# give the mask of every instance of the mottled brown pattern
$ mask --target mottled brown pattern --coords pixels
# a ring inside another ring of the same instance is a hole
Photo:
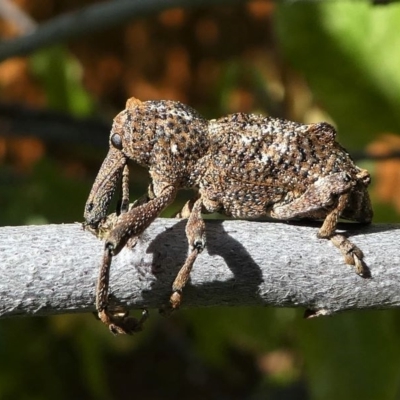
[[[318,237],[330,239],[341,251],[347,264],[355,265],[357,273],[365,277],[369,276],[369,271],[363,260],[363,253],[343,235],[336,233],[337,221],[340,217],[368,224],[372,218],[372,211],[367,189],[371,179],[368,172],[356,166],[346,151],[335,140],[336,130],[325,122],[307,125],[259,115],[238,113],[214,120],[208,121],[190,107],[176,101],[140,101],[133,98],[127,101],[126,109],[115,118],[110,137],[110,150],[97,176],[85,208],[85,227],[106,238],[104,257],[97,288],[97,307],[100,318],[115,333],[132,333],[141,329],[143,320],[137,321],[124,312],[113,312],[108,302],[108,276],[112,258],[128,243],[132,243],[174,199],[178,190],[184,188],[195,188],[199,194],[186,204],[179,216],[188,218],[186,232],[189,244],[189,252],[185,263],[174,282],[170,304],[163,311],[168,312],[179,307],[183,290],[197,256],[205,247],[205,225],[201,216],[202,212],[217,212],[237,218],[251,218],[270,217],[283,220],[298,219],[320,219],[324,221],[318,233]],[[128,170],[126,163],[128,159],[148,168],[151,176],[151,184],[146,195],[129,207]],[[120,179],[122,182],[122,206],[119,215],[106,216],[109,203]]]

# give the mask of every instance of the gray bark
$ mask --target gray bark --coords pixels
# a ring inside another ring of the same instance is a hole
[[[343,225],[348,231],[352,241],[363,250],[372,275],[370,279],[360,278],[349,266],[345,265],[339,252],[329,241],[316,238],[317,227],[282,223],[208,220],[207,225],[207,248],[196,261],[190,282],[184,291],[183,307],[229,305],[257,305],[287,307],[303,307],[315,311],[321,315],[352,309],[391,308],[400,306],[400,252],[398,244],[398,225],[376,225],[355,229],[349,224]],[[0,228],[0,316],[35,315],[94,311],[96,281],[103,250],[102,242],[76,224],[6,227]],[[168,300],[172,282],[186,256],[187,246],[184,230],[186,221],[173,219],[157,219],[143,234],[134,249],[125,248],[113,259],[110,282],[111,293],[122,303],[131,308],[158,308]]]

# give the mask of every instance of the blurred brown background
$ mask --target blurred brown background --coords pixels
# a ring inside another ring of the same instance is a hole
[[[36,50],[29,54],[4,59],[0,65],[0,224],[5,225],[82,221],[83,207],[96,173],[107,150],[108,132],[113,117],[123,108],[127,98],[179,100],[192,106],[209,118],[238,111],[260,113],[304,122],[329,121],[338,128],[340,142],[355,156],[358,164],[372,172],[374,182],[371,192],[377,222],[398,222],[400,218],[400,68],[400,3],[375,5],[370,1],[347,2],[346,1],[251,1],[233,5],[157,11],[157,3],[151,15],[93,33],[89,33]],[[394,311],[348,313],[327,319],[304,321],[301,310],[244,308],[226,309],[182,310],[169,320],[158,317],[155,311],[145,333],[132,337],[113,337],[90,315],[2,320],[0,324],[0,399],[123,399],[400,399],[399,313]],[[37,33],[41,26],[66,13],[105,3],[100,1],[32,0],[4,1],[0,6],[0,33],[3,41]],[[132,199],[143,193],[147,180],[146,171],[137,168],[132,175]],[[184,194],[163,216],[169,216],[184,200]],[[17,7],[17,14],[9,15],[4,7],[11,4]]]

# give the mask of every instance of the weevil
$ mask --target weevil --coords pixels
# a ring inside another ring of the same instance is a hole
[[[356,166],[346,150],[335,140],[336,130],[327,122],[304,124],[260,115],[239,113],[208,121],[192,108],[177,101],[142,101],[132,98],[127,101],[126,107],[114,120],[109,140],[109,151],[96,178],[85,207],[85,227],[99,233],[103,224],[107,223],[107,211],[117,186],[121,186],[122,198],[119,216],[115,215],[105,238],[104,254],[96,289],[96,305],[99,318],[115,333],[131,333],[141,330],[147,313],[139,320],[129,317],[126,312],[116,312],[110,305],[108,293],[110,262],[131,239],[137,238],[174,199],[179,189],[192,188],[196,194],[183,208],[179,216],[187,219],[186,232],[189,248],[186,260],[172,285],[169,307],[173,310],[180,306],[183,288],[187,282],[195,260],[205,247],[205,224],[201,214],[217,212],[238,219],[253,219],[268,217],[280,220],[307,219],[323,221],[317,237],[330,239],[343,255],[346,263],[353,266],[359,275],[367,277],[369,272],[362,251],[344,235],[335,231],[339,218],[370,224],[373,214],[367,189],[371,178],[367,171]],[[128,159],[149,169],[151,181],[148,194],[129,207]]]

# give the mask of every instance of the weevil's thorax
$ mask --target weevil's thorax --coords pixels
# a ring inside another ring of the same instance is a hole
[[[195,181],[196,170],[195,166],[198,159],[206,153],[209,145],[208,134],[208,121],[192,108],[179,102],[171,101],[147,101],[128,108],[118,115],[114,122],[114,128],[123,133],[123,152],[128,158],[149,169],[152,178],[175,184],[181,187],[191,187]]]

